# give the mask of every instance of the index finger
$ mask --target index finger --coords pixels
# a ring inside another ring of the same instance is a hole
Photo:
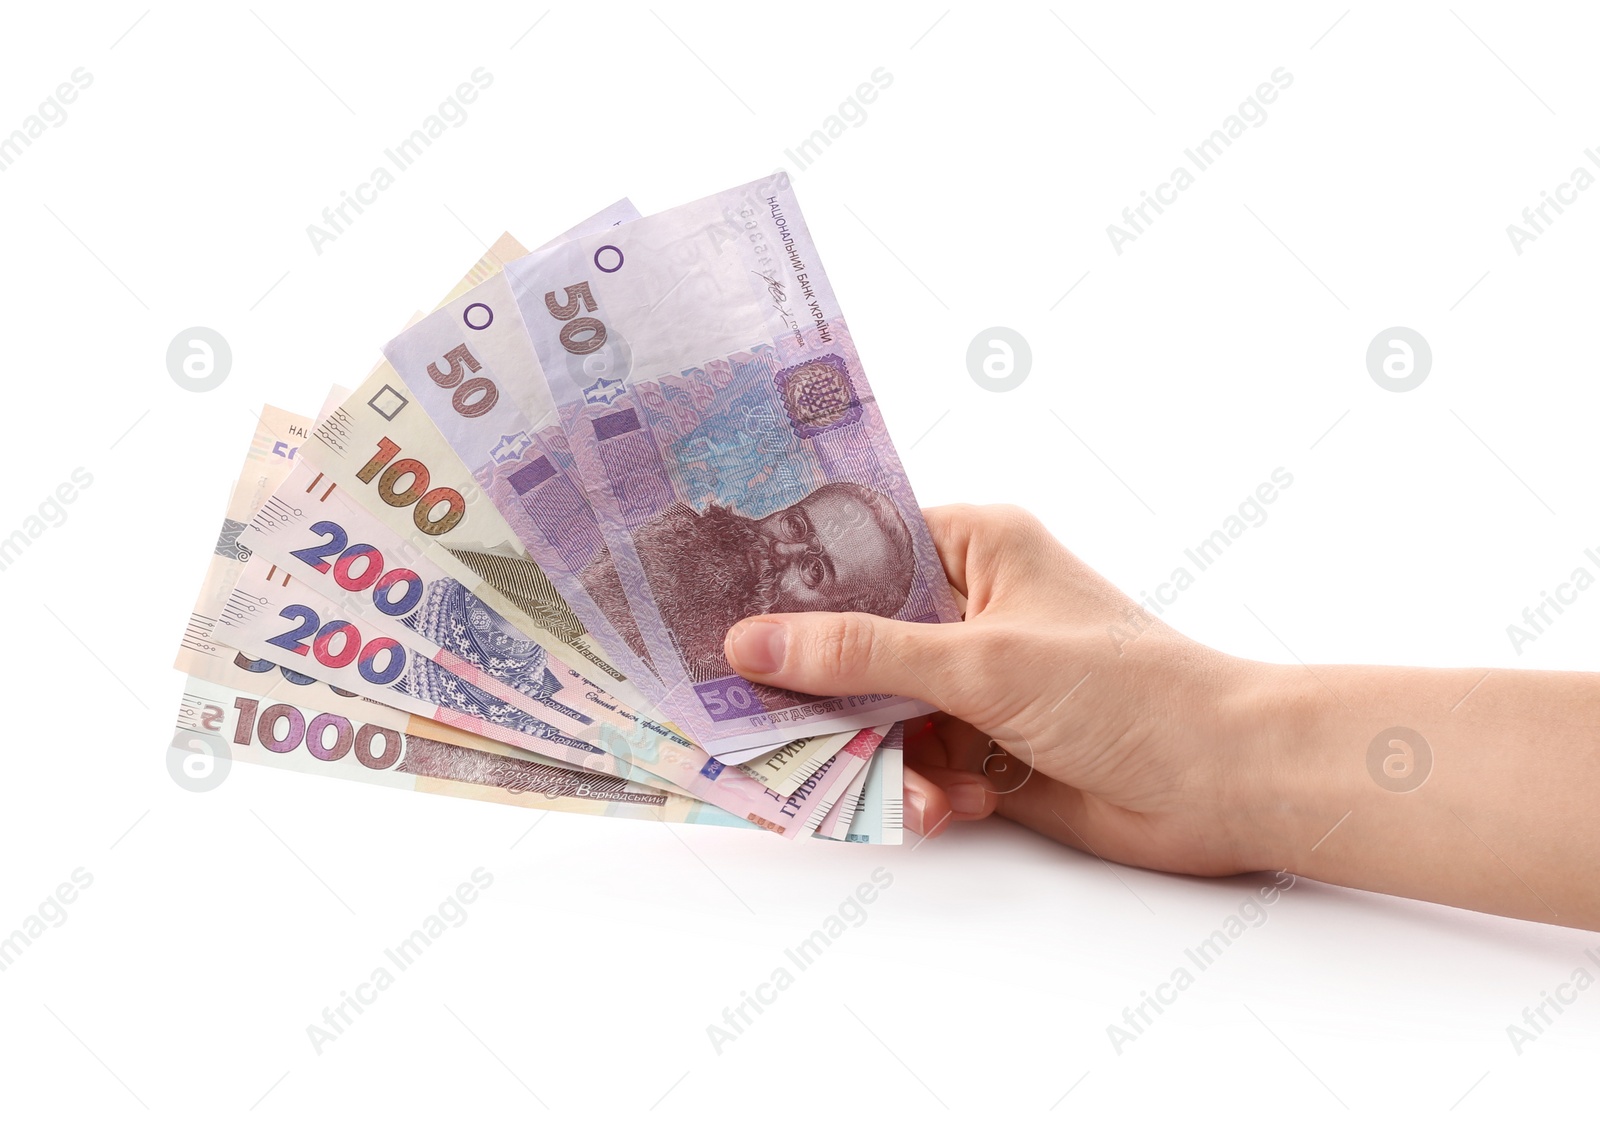
[[[973,506],[947,505],[925,509],[922,513],[951,587],[963,597],[968,596],[967,575],[967,552],[973,529],[971,514]]]

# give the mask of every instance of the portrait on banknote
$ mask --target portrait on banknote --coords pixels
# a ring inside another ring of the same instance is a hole
[[[859,611],[894,617],[906,603],[917,570],[912,534],[894,503],[883,493],[852,481],[824,483],[794,503],[759,518],[745,516],[731,506],[711,502],[701,511],[684,502],[675,503],[632,533],[637,554],[673,642],[695,683],[726,677],[732,672],[723,654],[723,638],[731,625],[753,614],[806,611]],[[622,587],[607,550],[582,573],[585,588],[608,615],[621,621],[631,618]],[[635,628],[623,637],[643,656],[643,641]]]

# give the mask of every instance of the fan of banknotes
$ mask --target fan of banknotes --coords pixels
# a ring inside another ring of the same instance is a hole
[[[176,661],[189,678],[172,742],[181,772],[196,785],[232,759],[548,810],[765,829],[784,837],[894,844],[901,840],[903,722],[929,709],[898,696],[813,697],[762,686],[736,676],[722,654],[725,631],[742,617],[772,611],[851,610],[931,623],[958,618],[938,559],[788,180],[778,175],[646,218],[621,201],[533,252],[503,236],[444,300],[382,348],[386,358],[355,391],[335,390],[316,419],[264,408]]]

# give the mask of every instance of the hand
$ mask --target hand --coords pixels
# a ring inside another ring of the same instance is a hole
[[[1275,866],[1261,837],[1249,828],[1259,807],[1272,799],[1263,782],[1270,773],[1257,703],[1274,668],[1227,657],[1179,635],[1105,581],[1050,536],[1036,518],[1016,508],[955,506],[924,513],[965,620],[952,624],[915,624],[858,613],[772,615],[743,620],[728,633],[724,649],[733,668],[753,681],[823,696],[887,692],[919,698],[943,710],[935,718],[908,724],[907,823],[925,836],[996,812],[1047,836],[1111,860],[1165,870],[1216,875]]]
[[[925,512],[929,527],[965,618],[959,624],[923,625],[859,614],[773,615],[743,620],[725,638],[728,661],[751,680],[814,694],[894,693],[920,698],[944,710],[908,735],[907,820],[923,835],[995,813],[1108,860],[1200,875],[1283,869],[1313,879],[1540,921],[1600,930],[1600,816],[1592,811],[1600,780],[1600,675],[1568,672],[1366,666],[1274,666],[1225,656],[1181,636],[1087,568],[1027,514],[1011,508],[948,507]]]

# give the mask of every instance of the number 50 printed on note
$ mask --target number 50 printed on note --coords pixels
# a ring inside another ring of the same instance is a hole
[[[757,686],[735,675],[723,656],[723,635],[740,618],[771,611],[859,611],[927,623],[957,619],[945,576],[786,176],[779,175],[533,254],[505,270],[549,389],[558,419],[605,540],[577,573],[590,596],[610,617],[630,617],[638,630],[623,637],[652,664],[665,688],[662,707],[713,754],[814,734],[904,719],[929,711],[922,703],[890,696],[818,698]],[[527,508],[541,507],[537,494],[525,494]]]

